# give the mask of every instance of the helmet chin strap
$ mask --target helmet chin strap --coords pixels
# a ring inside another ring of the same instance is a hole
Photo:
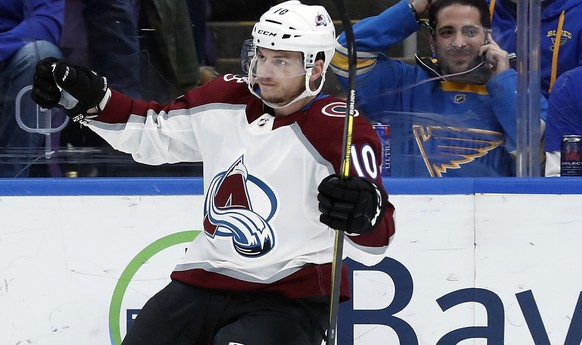
[[[321,81],[318,88],[313,91],[310,88],[310,78],[312,74],[312,68],[307,68],[305,76],[305,90],[293,100],[283,105],[270,102],[263,99],[254,89],[255,82],[252,76],[252,72],[253,71],[249,70],[248,85],[250,91],[254,95],[262,100],[264,104],[274,109],[279,109],[287,107],[305,98],[317,95],[323,87],[325,79],[325,70],[321,75]]]

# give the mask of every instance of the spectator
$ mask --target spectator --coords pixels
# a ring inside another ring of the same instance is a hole
[[[216,58],[215,54],[207,27],[207,19],[211,12],[209,4],[209,0],[187,0],[190,22],[191,20],[192,32],[199,64],[202,66],[214,66],[216,63]]]
[[[65,23],[66,30],[62,43],[66,53],[66,60],[75,64],[87,65],[100,74],[106,76],[109,85],[129,96],[136,99],[150,98],[167,101],[199,82],[194,45],[191,39],[190,27],[185,1],[142,0],[134,4],[134,1],[66,0]],[[200,170],[199,164],[178,164],[155,170],[145,165],[130,162],[123,154],[111,150],[105,141],[88,128],[70,125],[63,132],[61,146],[84,150],[92,156],[107,157],[107,162],[100,158],[101,163],[89,165],[70,159],[71,163],[62,166],[64,173],[80,176],[105,176],[178,175]],[[216,76],[207,72],[208,79]],[[138,19],[141,30],[138,35]]]
[[[137,27],[137,14],[133,5],[134,1],[120,0],[103,1],[99,0],[65,0],[65,7],[64,32],[61,42],[64,58],[72,63],[88,65],[99,74],[106,76],[109,85],[134,98],[143,99],[141,87],[141,72],[140,65],[141,61],[139,37]],[[102,138],[86,128],[70,124],[61,133],[61,147],[87,151],[92,158],[107,149],[108,145]],[[67,158],[62,160],[61,169],[65,175],[80,176],[102,176],[113,170],[117,172],[122,164],[115,164],[107,163],[90,165]],[[108,155],[112,161],[117,160],[123,161],[121,154],[117,155],[113,153]],[[63,158],[67,151],[64,149],[59,152]]]
[[[582,66],[582,8],[582,0],[542,0],[541,5],[541,19],[540,62],[540,86],[542,94],[547,98],[557,77],[563,73],[577,66]],[[517,26],[517,0],[488,0],[491,14],[492,36],[501,48],[511,53],[517,52],[516,48]]]
[[[84,0],[85,7],[82,13],[87,29],[87,44],[90,67],[95,71],[106,76],[110,86],[133,98],[141,98],[140,57],[140,45],[137,24],[137,14],[133,5],[133,1],[123,0]]]
[[[211,17],[213,21],[256,21],[261,14],[276,4],[282,2],[281,0],[208,0],[211,7]]]
[[[207,28],[207,18],[210,12],[209,1],[207,0],[189,0],[187,1],[192,30],[192,34],[198,59],[199,69],[199,79],[198,84],[200,85],[216,78],[219,74],[215,67],[217,62],[217,58],[213,40],[211,35]]]
[[[18,92],[31,85],[36,63],[47,56],[62,56],[58,44],[61,36],[63,21],[63,0],[3,0],[0,4],[0,148],[5,152],[8,162],[0,163],[0,177],[29,177],[30,165],[37,155],[44,156],[38,151],[44,142],[44,135],[28,132],[20,128],[16,117],[20,116],[23,124],[30,128],[36,128],[36,124],[45,120],[37,111],[36,105],[27,97],[22,98],[20,112],[16,115],[16,104]],[[52,127],[47,123],[44,127]]]
[[[348,244],[355,243],[360,250],[383,255],[394,232],[393,207],[389,202],[378,173],[381,150],[379,139],[367,119],[362,116],[354,116],[351,159],[361,165],[352,164],[351,177],[338,179],[342,159],[345,101],[321,93],[325,71],[334,52],[335,32],[332,21],[324,7],[303,5],[298,1],[288,1],[267,11],[252,30],[256,51],[247,77],[229,74],[189,91],[169,104],[134,100],[116,91],[103,88],[105,80],[88,69],[49,58],[38,65],[33,96],[44,107],[64,106],[68,115],[77,119],[102,136],[115,148],[132,154],[136,160],[153,165],[183,161],[204,161],[206,198],[203,223],[204,233],[196,237],[172,274],[169,285],[149,300],[139,314],[124,340],[123,345],[140,344],[321,344],[329,319],[328,311],[335,232],[327,226],[346,232]],[[344,300],[350,296],[345,273],[338,290]],[[59,91],[55,79],[67,93]],[[53,74],[50,66],[57,63]]]
[[[199,64],[189,14],[188,4],[184,1],[166,0],[140,0],[139,25],[142,31],[141,46],[145,53],[144,73],[145,99],[154,99],[160,102],[167,102],[189,89],[198,85],[200,76],[199,71]]]
[[[379,15],[363,19],[354,25],[358,58],[357,104],[374,122],[391,125],[392,176],[419,177],[457,177],[510,176],[514,175],[514,163],[510,153],[515,150],[516,134],[516,71],[509,68],[508,53],[499,47],[488,32],[490,27],[488,9],[484,0],[436,0],[429,5],[429,0],[416,0],[412,3],[402,0]],[[387,57],[381,53],[421,28],[419,17],[423,18],[427,11],[431,32],[429,43],[435,59],[418,59],[418,65],[412,65]],[[332,65],[340,82],[345,85],[347,72],[345,34],[339,36]]]
[[[560,176],[561,158],[561,142],[564,135],[582,135],[582,100],[579,95],[580,90],[582,90],[582,66],[573,69],[564,73],[557,79],[549,98],[545,144],[546,159],[545,176],[551,177],[556,176]]]

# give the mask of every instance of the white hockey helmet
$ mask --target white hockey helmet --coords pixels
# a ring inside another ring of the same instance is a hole
[[[319,5],[306,5],[296,0],[292,0],[275,5],[262,15],[259,21],[254,26],[252,32],[253,41],[255,48],[260,47],[274,50],[297,51],[303,53],[304,65],[306,76],[306,92],[293,102],[302,98],[318,94],[322,89],[325,78],[325,74],[335,51],[335,27],[326,9]],[[316,90],[311,90],[309,86],[309,79],[317,56],[321,51],[325,58],[321,81]],[[249,89],[254,93],[253,87],[255,83],[252,71],[249,71]]]

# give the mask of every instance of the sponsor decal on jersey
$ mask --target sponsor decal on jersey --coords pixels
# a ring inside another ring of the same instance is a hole
[[[463,164],[470,163],[476,159],[484,156],[501,145],[504,141],[503,134],[498,132],[478,129],[462,128],[438,126],[427,126],[413,125],[413,133],[427,169],[432,177],[442,177],[447,171],[447,169],[461,169]]]
[[[327,116],[334,117],[345,117],[347,108],[347,104],[344,102],[332,102],[321,109],[322,113]],[[356,110],[354,110],[354,117],[359,116],[359,112]]]
[[[276,212],[278,203],[273,190],[257,177],[249,174],[244,162],[244,156],[240,156],[226,171],[215,176],[211,182],[205,199],[204,212],[204,227],[205,233],[210,239],[225,238],[230,239],[236,252],[245,257],[259,257],[271,251],[276,243],[275,234],[269,222]]]

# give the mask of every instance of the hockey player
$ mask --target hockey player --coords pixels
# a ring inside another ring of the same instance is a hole
[[[256,51],[250,65],[248,76],[227,74],[193,90],[165,105],[131,99],[107,87],[106,79],[84,68],[53,59],[38,64],[34,82],[33,99],[45,108],[61,105],[67,113],[103,137],[116,149],[132,154],[137,161],[149,164],[159,164],[183,161],[204,161],[205,206],[203,212],[203,233],[197,236],[171,275],[171,282],[147,302],[122,344],[180,345],[205,344],[227,345],[306,344],[320,345],[327,327],[335,228],[345,231],[348,247],[383,255],[394,232],[393,208],[382,185],[379,169],[381,145],[375,132],[363,115],[354,118],[351,177],[344,181],[336,173],[340,170],[345,103],[341,99],[321,94],[325,72],[334,53],[335,33],[331,19],[323,6],[306,6],[297,1],[288,1],[270,8],[251,31]],[[350,297],[345,273],[339,289],[343,300]]]
[[[500,48],[491,38],[488,8],[484,0],[434,0],[429,6],[430,0],[402,0],[377,16],[366,18],[354,25],[358,56],[357,104],[372,121],[391,125],[391,160],[392,176],[447,177],[512,176],[513,161],[509,153],[515,150],[516,134],[516,95],[517,74],[509,65],[508,53]],[[435,59],[417,59],[418,66],[385,57],[382,53],[423,27],[419,18],[424,18],[428,12],[430,31],[429,42]],[[331,64],[341,83],[347,83],[346,46],[345,34],[338,38],[337,52]]]

